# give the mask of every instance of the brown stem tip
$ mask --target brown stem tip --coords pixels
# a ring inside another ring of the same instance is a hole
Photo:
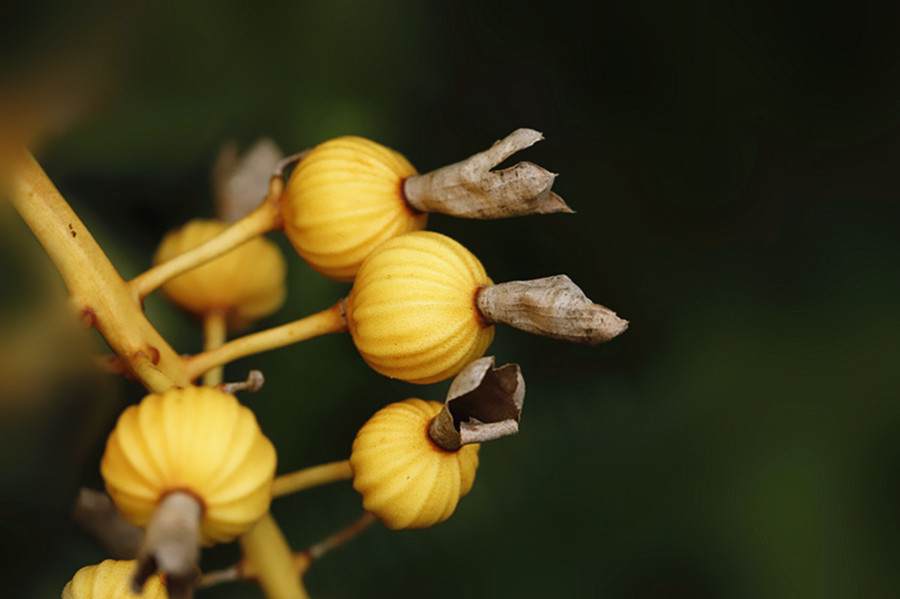
[[[166,584],[170,599],[190,599],[193,595],[193,588],[199,577],[200,571],[197,564],[199,557],[199,524],[202,513],[202,507],[196,498],[185,492],[172,492],[164,497],[160,502],[147,526],[145,536],[139,551],[137,567],[132,580],[132,590],[139,595],[146,580],[158,570],[166,576]]]
[[[254,369],[249,371],[247,379],[240,382],[222,383],[216,386],[216,388],[226,393],[233,395],[238,392],[242,391],[255,392],[259,391],[263,386],[265,381],[263,373],[259,370]]]
[[[508,364],[494,369],[494,356],[488,356],[475,361],[458,374],[450,386],[444,407],[429,426],[429,436],[439,446],[448,451],[455,451],[464,445],[489,441],[517,433],[525,392],[524,379],[517,364]]]
[[[625,331],[629,322],[618,317],[615,312],[599,304],[593,303],[567,275],[557,275],[540,279],[508,282],[486,287],[480,290],[476,298],[478,308],[485,320],[491,324],[501,322],[528,332],[559,339],[595,345],[608,341]]]
[[[540,132],[522,127],[496,143],[489,149],[462,161],[425,174],[409,177],[404,183],[404,193],[410,206],[422,212],[436,212],[467,218],[490,219],[559,212],[573,212],[563,200],[550,190],[556,175],[533,163],[521,162],[511,167],[497,171],[491,170],[515,153],[529,147],[544,138]]]

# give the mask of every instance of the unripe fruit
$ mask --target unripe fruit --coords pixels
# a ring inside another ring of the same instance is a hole
[[[188,387],[146,396],[140,404],[126,408],[108,439],[101,469],[107,491],[123,517],[136,526],[145,527],[162,499],[171,492],[182,491],[197,499],[203,508],[200,530],[203,545],[231,540],[248,529],[268,510],[276,462],[274,446],[262,433],[252,412],[240,404],[233,396],[209,387]]]
[[[285,284],[286,264],[281,251],[276,244],[263,237],[257,237],[217,258],[168,281],[162,287],[162,292],[173,302],[189,312],[199,315],[209,311],[221,310],[226,312],[230,328],[240,328],[257,319],[273,313],[283,304],[286,294]],[[154,263],[158,264],[187,251],[216,236],[228,227],[227,223],[215,220],[195,219],[165,236],[154,255]]]
[[[80,569],[63,589],[61,599],[168,599],[168,594],[166,588],[158,575],[150,577],[144,586],[141,594],[136,594],[131,591],[131,583],[136,565],[135,560],[126,560],[120,561],[108,559],[99,564],[87,566]]]
[[[363,508],[376,515],[389,529],[424,528],[444,521],[452,514],[460,498],[471,490],[478,464],[478,444],[466,445],[457,451],[447,451],[437,446],[428,436],[428,428],[431,421],[442,409],[442,404],[414,398],[386,406],[376,413],[360,430],[353,444],[350,463],[354,473],[353,486],[363,496]]]
[[[365,257],[381,243],[395,236],[425,227],[427,216],[408,207],[403,195],[403,181],[417,172],[401,154],[364,138],[348,136],[329,140],[313,148],[299,163],[291,175],[281,200],[285,233],[300,256],[313,268],[325,276],[344,281],[351,281]]]
[[[348,327],[357,349],[368,364],[382,374],[414,383],[424,384],[440,381],[456,374],[470,363],[483,355],[493,339],[494,327],[485,323],[476,307],[475,296],[481,287],[492,284],[479,261],[464,247],[448,237],[434,232],[420,231],[400,236],[384,243],[369,256],[361,267],[345,305]]]

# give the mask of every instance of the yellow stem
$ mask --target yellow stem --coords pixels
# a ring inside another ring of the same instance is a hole
[[[252,529],[240,537],[240,544],[247,560],[251,564],[262,588],[269,599],[307,599],[308,597],[294,566],[292,554],[283,534],[271,514],[267,513]]]
[[[339,531],[313,546],[303,553],[307,562],[305,568],[302,572],[309,568],[310,562],[319,558],[327,552],[347,542],[359,534],[375,521],[375,517],[373,513],[366,512],[359,518],[349,526]],[[295,553],[294,558],[295,565],[302,564],[301,557]]]
[[[55,264],[70,292],[72,303],[84,323],[97,328],[115,352],[125,360],[132,373],[150,390],[161,391],[174,385],[182,386],[190,383],[184,362],[147,320],[131,291],[87,229],[64,199],[35,159],[24,149],[12,165],[12,203]]]
[[[330,308],[296,321],[232,340],[218,348],[195,355],[186,359],[187,370],[190,378],[195,378],[212,368],[246,356],[281,347],[325,334],[346,331],[347,327],[343,311],[343,301],[340,301]]]
[[[224,344],[227,336],[226,315],[225,310],[211,310],[203,314],[203,350],[206,352],[216,349]],[[207,371],[204,375],[203,380],[203,386],[215,386],[221,383],[223,379],[224,366],[220,365]]]
[[[269,194],[259,207],[231,225],[215,237],[196,247],[154,267],[135,277],[128,283],[134,295],[139,301],[169,280],[187,271],[197,267],[267,232],[281,228],[282,223],[279,206],[279,200],[284,184],[279,177],[274,177],[270,184]]]
[[[348,460],[344,460],[311,467],[274,478],[272,489],[272,497],[278,497],[328,483],[352,478],[353,474]]]
[[[320,558],[329,551],[347,542],[359,534],[375,521],[375,516],[367,512],[347,527],[333,534],[325,539],[305,550],[293,553],[291,561],[298,576],[302,577],[307,572],[314,561]],[[201,577],[199,587],[203,588],[227,582],[231,582],[239,580],[255,580],[259,578],[259,572],[251,561],[245,558],[238,563],[225,569],[204,573]]]

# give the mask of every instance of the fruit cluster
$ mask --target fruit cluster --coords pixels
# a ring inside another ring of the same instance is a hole
[[[346,137],[329,140],[276,167],[263,203],[235,223],[195,220],[165,236],[154,257],[155,266],[128,284],[139,300],[158,286],[172,302],[204,322],[204,352],[177,360],[190,382],[203,375],[203,386],[165,383],[164,370],[126,362],[126,368],[154,392],[123,412],[108,439],[101,466],[107,492],[121,519],[146,531],[130,562],[108,562],[79,571],[62,595],[76,599],[117,595],[119,588],[166,587],[170,597],[190,597],[194,586],[212,578],[198,578],[198,547],[240,538],[246,560],[232,577],[257,579],[269,597],[302,596],[302,588],[274,578],[266,564],[286,563],[302,574],[310,558],[285,562],[276,549],[286,545],[268,513],[271,498],[335,479],[352,478],[365,510],[391,529],[423,528],[446,520],[473,486],[482,442],[516,432],[524,396],[524,382],[517,364],[497,367],[486,357],[498,322],[557,338],[596,344],[620,334],[627,324],[612,311],[589,300],[566,276],[495,284],[475,256],[452,238],[425,229],[429,210],[465,217],[486,218],[571,211],[550,189],[554,175],[528,162],[501,171],[491,170],[505,158],[540,139],[540,134],[524,128],[467,160],[420,176],[401,154],[364,138]],[[378,373],[422,386],[455,377],[445,403],[412,398],[385,406],[361,427],[347,460],[275,478],[276,452],[253,416],[233,395],[243,385],[222,383],[221,367],[231,360],[323,334],[347,331],[365,362]],[[226,336],[279,309],[285,298],[285,260],[277,246],[260,235],[282,229],[299,256],[322,275],[353,284],[350,293],[331,308],[304,319],[228,341]],[[291,163],[294,168],[285,184],[282,172]]]

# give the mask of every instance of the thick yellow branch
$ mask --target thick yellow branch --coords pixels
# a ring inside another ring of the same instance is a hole
[[[55,264],[69,290],[73,304],[84,322],[97,328],[112,348],[127,364],[132,373],[150,390],[161,391],[174,385],[187,385],[190,381],[183,361],[147,320],[127,285],[87,229],[31,155],[23,150],[12,166],[12,203]]]
[[[263,331],[235,339],[215,349],[198,354],[186,359],[188,375],[192,379],[201,375],[211,368],[228,363],[239,358],[284,346],[325,334],[346,331],[347,327],[343,309],[343,301],[339,301],[332,307],[299,320]]]
[[[276,497],[300,491],[324,484],[352,478],[353,474],[348,460],[344,460],[311,467],[274,478],[272,489],[272,496]]]
[[[304,599],[309,598],[300,580],[300,575],[296,570],[290,548],[281,531],[271,514],[267,513],[252,529],[240,537],[240,544],[247,560],[251,563],[255,574],[267,597],[271,599]]]
[[[328,552],[351,540],[363,531],[375,521],[375,516],[367,512],[350,525],[303,551],[294,552],[291,559],[294,569],[301,578],[310,568],[313,562]],[[260,575],[253,562],[246,557],[238,563],[225,569],[203,573],[198,587],[203,588],[227,582],[242,580],[258,580]]]

